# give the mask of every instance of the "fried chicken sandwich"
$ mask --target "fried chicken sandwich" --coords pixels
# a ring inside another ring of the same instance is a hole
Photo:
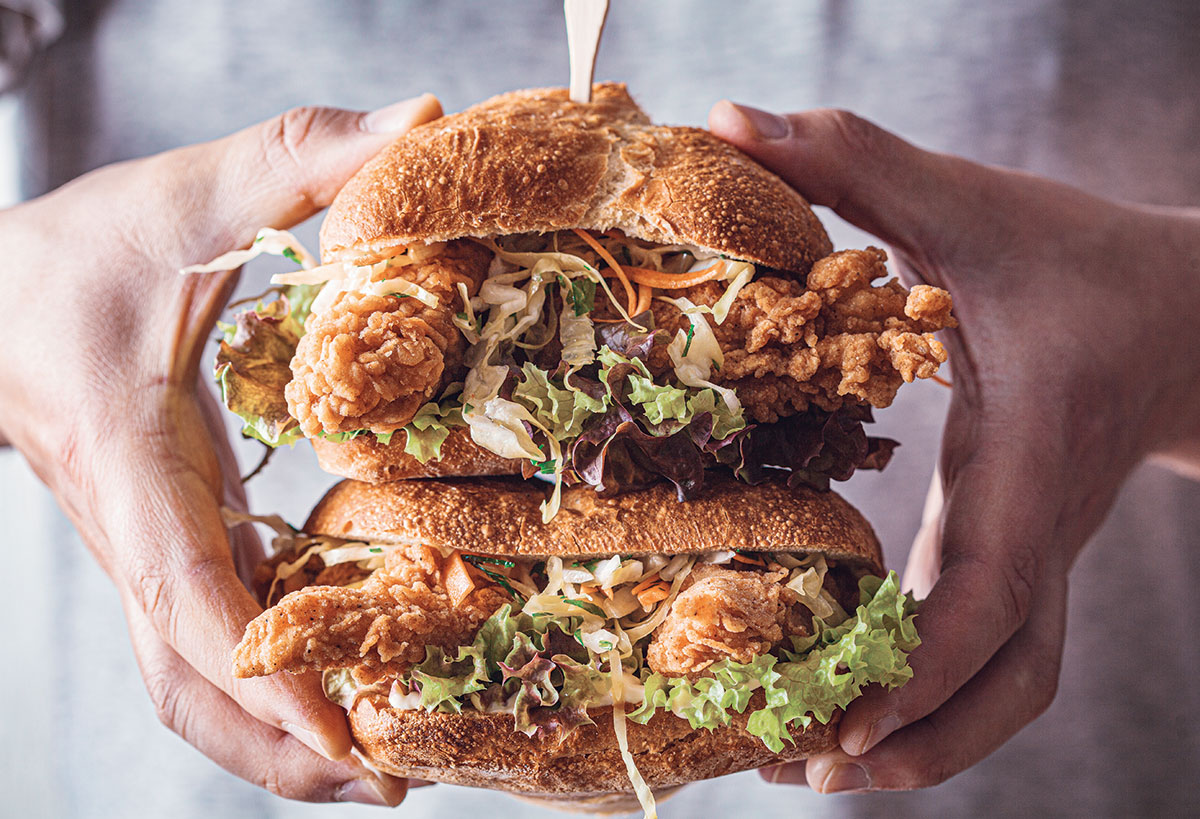
[[[285,297],[256,306],[227,327],[216,370],[227,406],[245,420],[245,432],[273,446],[308,437],[326,471],[371,483],[417,477],[543,473],[558,487],[582,483],[610,496],[667,478],[684,500],[702,489],[709,466],[722,465],[753,484],[782,469],[792,481],[822,488],[860,468],[882,468],[895,443],[864,434],[872,409],[889,405],[902,381],[933,376],[947,355],[932,333],[953,324],[946,291],[888,280],[884,253],[874,248],[833,253],[825,231],[800,194],[734,148],[701,129],[653,126],[620,84],[601,84],[588,104],[570,102],[563,89],[512,92],[415,129],[376,156],[340,191],[323,224],[320,266],[286,233],[264,230],[255,246],[193,269],[225,269],[261,251],[285,254],[307,268],[274,278]],[[559,501],[555,491],[544,510],[548,520]]]
[[[617,809],[635,795],[650,813],[652,793],[693,780],[809,755],[833,747],[838,714],[868,684],[901,685],[910,674],[905,657],[917,643],[910,604],[887,575],[871,527],[828,487],[860,468],[883,468],[896,442],[866,435],[872,409],[888,406],[902,382],[934,376],[947,353],[932,334],[955,323],[944,290],[888,280],[885,253],[874,248],[836,252],[808,203],[778,178],[704,130],[652,125],[619,84],[600,84],[589,103],[571,102],[563,89],[513,92],[415,129],[377,155],[340,192],[323,223],[320,264],[287,233],[264,229],[255,245],[193,269],[225,270],[261,252],[287,256],[303,269],[275,277],[277,299],[258,303],[225,329],[216,371],[226,405],[243,419],[245,433],[272,446],[308,438],[325,469],[346,478],[318,506],[301,534],[281,526],[276,557],[261,569],[259,589],[266,611],[250,624],[234,661],[240,677],[320,669],[329,695],[347,708],[356,740],[375,765],[396,775],[500,788],[595,809]]]
[[[917,642],[910,602],[898,591],[895,573],[883,580],[880,548],[868,523],[839,496],[774,479],[754,487],[718,472],[690,502],[680,504],[667,482],[608,499],[582,484],[564,489],[558,515],[544,524],[540,509],[550,487],[514,477],[340,483],[318,504],[301,535],[281,526],[276,558],[260,568],[255,587],[268,610],[251,622],[235,655],[235,674],[244,676],[322,670],[328,695],[347,709],[356,744],[373,764],[393,775],[507,790],[564,807],[608,812],[653,805],[652,797],[688,782],[811,755],[834,746],[839,711],[868,684],[899,685],[912,675],[905,658]]]

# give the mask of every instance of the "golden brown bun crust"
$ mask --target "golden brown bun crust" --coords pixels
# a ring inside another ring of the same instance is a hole
[[[457,715],[392,709],[383,696],[363,697],[349,716],[352,732],[361,749],[383,770],[396,776],[512,791],[523,796],[563,801],[563,806],[605,811],[636,808],[631,786],[614,738],[611,707],[588,711],[595,724],[577,728],[560,744],[515,732],[513,716],[466,711]],[[792,729],[796,742],[777,755],[744,729],[749,714],[765,706],[761,692],[754,695],[744,715],[734,714],[732,724],[713,731],[691,728],[687,721],[660,710],[645,726],[627,721],[627,740],[638,769],[653,790],[668,789],[689,782],[812,756],[835,746],[839,711],[828,726],[815,722],[807,729]]]
[[[332,488],[314,509],[306,525],[305,532],[384,542],[418,541],[436,547],[459,548],[499,555],[543,556],[660,553],[690,553],[731,549],[818,552],[880,573],[883,565],[879,544],[868,521],[837,494],[800,487],[793,490],[778,480],[751,487],[722,472],[710,473],[702,496],[680,504],[673,486],[664,482],[639,491],[610,498],[601,497],[588,485],[564,488],[560,512],[547,524],[542,524],[539,506],[549,487],[516,478],[481,478],[466,480],[401,481],[377,485],[344,480]]]
[[[404,451],[406,432],[397,432],[389,444],[381,444],[373,436],[367,435],[340,442],[317,438],[310,439],[322,469],[334,475],[370,483],[380,483],[417,478],[466,477],[485,475],[515,475],[521,472],[521,461],[503,458],[474,444],[465,428],[452,428],[442,445],[441,458],[424,464]]]
[[[511,92],[412,130],[366,164],[338,194],[321,229],[321,244],[325,261],[374,259],[385,249],[414,243],[564,229],[622,230],[625,234],[661,244],[689,244],[772,267],[803,273],[833,249],[823,228],[803,198],[781,180],[735,148],[701,129],[652,125],[621,84],[596,84],[591,103],[570,102],[566,89],[540,89]]]

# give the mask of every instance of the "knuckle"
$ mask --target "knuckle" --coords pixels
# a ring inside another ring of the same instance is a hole
[[[843,109],[830,109],[824,112],[829,126],[852,156],[866,157],[875,153],[878,147],[878,129],[872,124],[858,115]]]
[[[1037,578],[1040,572],[1040,560],[1035,549],[1030,544],[1022,544],[1009,551],[1008,558],[1000,567],[1000,588],[1001,600],[1004,610],[1005,622],[1014,630],[1028,619],[1036,588]]]
[[[158,719],[163,725],[182,736],[186,734],[186,714],[185,699],[182,694],[178,678],[170,664],[157,663],[143,670],[144,683]]]
[[[313,106],[302,106],[286,111],[278,117],[277,134],[279,145],[292,160],[299,164],[301,149],[322,119],[324,109]]]
[[[305,163],[303,157],[304,147],[314,132],[318,130],[325,115],[325,109],[313,106],[303,106],[291,109],[268,121],[262,129],[262,163],[269,173],[295,188],[298,195],[304,199],[312,199],[302,183]]]
[[[318,773],[308,776],[303,775],[304,767],[295,763],[296,741],[283,731],[276,738],[268,760],[259,770],[255,780],[256,784],[275,795],[288,799],[309,802],[329,802],[335,800],[335,790],[330,780]]]

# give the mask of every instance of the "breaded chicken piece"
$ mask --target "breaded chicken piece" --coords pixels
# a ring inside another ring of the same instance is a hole
[[[438,306],[432,309],[416,299],[347,292],[340,294],[328,310],[311,316],[291,363],[292,379],[285,389],[289,410],[307,437],[365,429],[384,434],[407,425],[421,406],[435,396],[442,385],[460,377],[466,341],[451,320],[461,308],[458,282],[466,284],[469,296],[476,294],[486,275],[493,254],[475,242],[462,240],[448,244],[440,254],[417,264],[397,268],[397,274],[438,296]]]
[[[815,263],[805,282],[765,274],[743,287],[722,325],[709,320],[724,354],[724,366],[711,377],[715,382],[734,388],[751,419],[768,423],[806,410],[811,404],[830,412],[849,402],[866,402],[877,408],[889,406],[902,382],[933,376],[947,357],[944,347],[931,333],[957,324],[950,314],[952,302],[947,291],[919,284],[910,292],[894,279],[875,287],[871,282],[888,275],[884,250],[872,248],[837,252]],[[714,305],[728,286],[723,282],[709,282],[690,289],[670,292],[706,306]],[[687,327],[688,321],[672,304],[656,301],[653,307],[656,325],[673,333]]]
[[[786,601],[782,581],[788,576],[786,571],[763,572],[743,571],[701,564],[695,568],[672,605],[669,614],[653,635],[646,656],[651,670],[667,676],[696,678],[715,662],[727,658],[740,663],[747,663],[781,643],[786,635],[808,633],[804,615]]]
[[[476,577],[476,588],[455,608],[442,581],[442,561],[437,550],[422,546],[389,549],[384,568],[376,571],[359,589],[315,585],[287,594],[279,603],[252,620],[234,654],[234,675],[240,677],[262,676],[282,671],[355,667],[398,674],[424,659],[427,644],[451,650],[471,642],[481,624],[505,603],[511,601],[510,595],[496,585]]]

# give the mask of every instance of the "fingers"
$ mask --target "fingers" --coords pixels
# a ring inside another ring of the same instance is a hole
[[[813,203],[833,208],[843,218],[892,244],[918,247],[917,233],[927,223],[950,214],[930,212],[962,185],[950,187],[944,181],[959,163],[919,149],[871,123],[845,111],[819,110],[781,116],[722,101],[711,110],[708,124],[713,133],[737,146],[778,174]]]
[[[428,94],[369,113],[314,107],[297,108],[217,142],[193,149],[204,154],[204,161],[213,165],[217,171],[215,192],[221,199],[216,211],[228,214],[227,228],[245,234],[247,242],[258,226],[291,226],[327,206],[352,174],[395,138],[411,128],[441,116],[440,102]]]
[[[92,492],[98,499],[77,523],[94,545],[124,596],[140,608],[161,637],[188,664],[257,719],[276,728],[284,728],[327,757],[340,760],[352,750],[343,711],[324,696],[318,674],[282,675],[252,680],[235,680],[232,675],[232,654],[248,622],[262,610],[239,580],[219,510],[221,478],[203,417],[196,411],[169,415],[169,424],[162,419],[126,419],[138,435],[114,435],[89,458],[105,472],[104,488]],[[154,400],[143,395],[153,412]],[[172,429],[165,433],[157,428],[165,424]]]
[[[804,768],[789,766],[777,773],[775,782],[806,783],[820,792],[871,789],[889,790],[928,787],[942,782],[983,759],[1047,708],[1056,694],[1066,619],[1066,573],[1047,579],[1027,622],[980,673],[934,713],[904,728],[862,756],[850,756],[840,749],[808,760]]]
[[[1013,436],[1029,442],[1023,450],[996,443],[979,448],[962,467],[955,465],[947,495],[942,542],[942,573],[922,606],[917,623],[923,644],[910,655],[914,678],[896,691],[869,690],[848,709],[840,731],[842,749],[852,755],[863,754],[897,729],[931,714],[979,671],[993,655],[1024,624],[1037,597],[1045,555],[1056,549],[1056,522],[1066,500],[1055,491],[1030,492],[1030,475],[1038,475],[1044,486],[1067,486],[1054,469],[1053,444],[1035,452],[1037,438],[1013,432]]]
[[[287,733],[253,719],[238,704],[196,672],[160,638],[139,606],[126,599],[125,607],[136,657],[160,720],[196,748],[235,775],[286,798],[310,801],[348,801],[394,806],[402,801],[406,792],[405,781],[370,771],[353,758],[335,762],[319,757]]]

